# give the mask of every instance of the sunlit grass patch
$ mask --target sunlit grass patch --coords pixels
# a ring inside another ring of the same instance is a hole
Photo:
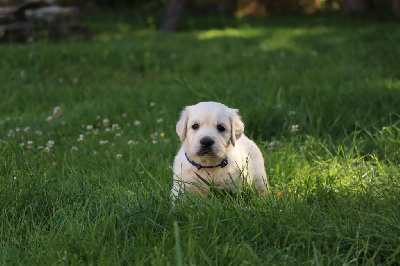
[[[213,30],[209,30],[199,33],[197,38],[200,40],[205,40],[223,37],[233,37],[248,38],[260,36],[265,30],[264,29],[242,28],[238,29],[232,28],[226,28],[228,29]]]

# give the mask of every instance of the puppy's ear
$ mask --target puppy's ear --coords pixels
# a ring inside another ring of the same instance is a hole
[[[180,137],[180,141],[183,142],[185,139],[186,138],[187,126],[189,115],[189,114],[187,106],[181,113],[180,119],[177,123],[176,128],[176,132],[179,137]]]
[[[232,109],[231,124],[231,142],[234,147],[235,145],[236,140],[240,138],[242,135],[244,131],[244,125],[238,113],[239,110],[235,109]]]

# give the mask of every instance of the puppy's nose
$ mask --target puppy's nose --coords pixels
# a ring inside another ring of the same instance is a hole
[[[208,137],[204,137],[206,138],[202,138],[200,141],[200,145],[201,143],[202,147],[206,148],[210,147],[214,144],[214,140]]]

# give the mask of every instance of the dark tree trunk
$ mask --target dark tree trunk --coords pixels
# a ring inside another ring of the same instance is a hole
[[[164,31],[169,32],[176,31],[183,9],[185,0],[170,0],[169,6],[168,6],[165,20],[164,20],[163,24],[159,30]]]
[[[369,10],[369,6],[366,0],[344,0],[341,10],[342,14],[345,15],[351,14],[354,13],[367,13]]]
[[[392,7],[393,13],[395,16],[400,17],[400,0],[392,0]]]
[[[236,8],[237,1],[231,0],[222,0],[218,2],[218,9],[220,14],[232,16]]]

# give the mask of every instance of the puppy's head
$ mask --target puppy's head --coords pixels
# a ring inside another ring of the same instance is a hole
[[[238,110],[229,108],[222,104],[214,102],[202,102],[192,106],[188,106],[182,111],[180,119],[177,124],[176,131],[189,156],[209,157],[218,158],[224,158],[230,145],[235,146],[236,140],[240,138],[244,130],[244,126],[238,113]]]

